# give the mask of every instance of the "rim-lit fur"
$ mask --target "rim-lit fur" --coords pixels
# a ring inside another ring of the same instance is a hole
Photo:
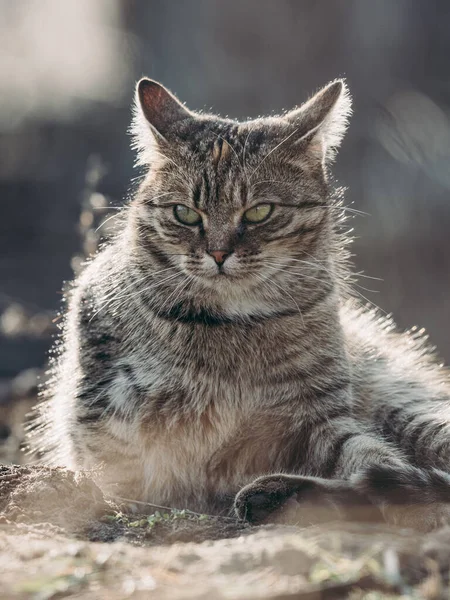
[[[210,512],[229,510],[236,492],[259,476],[280,473],[344,480],[382,504],[390,501],[380,491],[379,467],[401,475],[399,486],[414,479],[412,467],[449,469],[449,379],[446,371],[438,365],[418,333],[397,334],[389,321],[359,305],[348,289],[349,278],[341,192],[331,191],[328,169],[344,133],[350,111],[350,97],[343,81],[333,82],[304,105],[285,115],[241,123],[188,111],[160,84],[146,80],[139,83],[133,133],[139,164],[146,167],[146,176],[125,213],[119,235],[90,262],[69,295],[64,327],[57,347],[52,376],[31,435],[31,446],[42,451],[47,462],[75,468],[99,469],[100,480],[110,493],[131,499]],[[268,220],[258,225],[245,222],[244,211],[262,202],[275,205]],[[202,215],[202,225],[188,226],[176,220],[173,205],[187,205]],[[209,252],[225,250],[229,255],[220,269]]]

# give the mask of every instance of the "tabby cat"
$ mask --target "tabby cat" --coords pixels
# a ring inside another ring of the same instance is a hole
[[[300,107],[282,115],[241,122],[189,111],[161,84],[144,78],[137,86],[135,115],[132,129],[138,164],[146,170],[136,195],[123,212],[120,231],[89,264],[70,290],[65,322],[45,400],[39,407],[31,438],[32,446],[41,450],[47,462],[75,469],[94,469],[103,488],[115,497],[223,515],[234,508],[240,518],[256,523],[269,520],[295,504],[295,520],[310,520],[310,507],[330,507],[345,516],[349,507],[370,508],[387,519],[428,529],[450,518],[450,379],[447,371],[436,361],[419,332],[397,333],[392,322],[360,304],[352,293],[342,199],[330,184],[329,168],[346,128],[352,104],[345,82],[336,79]]]

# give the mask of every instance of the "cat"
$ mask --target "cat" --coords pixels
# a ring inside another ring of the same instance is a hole
[[[91,260],[68,293],[66,316],[47,388],[30,435],[31,447],[42,451],[45,462],[74,469],[94,469],[102,487],[113,497],[225,515],[234,509],[238,517],[256,525],[292,513],[297,521],[313,519],[311,509],[329,508],[345,517],[350,506],[371,511],[392,522],[429,529],[447,521],[450,514],[450,379],[447,370],[438,363],[420,332],[397,333],[392,322],[360,303],[352,290],[344,207],[341,192],[334,190],[329,170],[347,127],[351,109],[351,97],[344,80],[333,81],[298,108],[284,114],[242,122],[189,111],[171,92],[155,81],[143,79],[138,83],[132,131],[138,164],[145,172],[137,193],[123,212],[118,234]]]

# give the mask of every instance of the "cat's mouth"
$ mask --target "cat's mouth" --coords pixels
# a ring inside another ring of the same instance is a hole
[[[232,278],[235,277],[235,274],[228,272],[230,271],[225,271],[223,267],[219,267],[217,271],[214,276],[217,277],[223,278],[224,277]]]
[[[233,282],[242,281],[243,277],[240,275],[234,273],[230,273],[222,270],[212,274],[207,274],[204,278],[214,285],[218,283],[224,283],[224,284]]]
[[[198,271],[194,273],[190,273],[199,284],[210,290],[221,290],[223,291],[230,290],[235,287],[244,288],[246,287],[245,283],[247,279],[245,272],[232,272],[222,269],[218,269],[214,272],[208,271]]]
[[[223,264],[225,265],[215,266],[211,268],[202,269],[202,270],[196,274],[201,278],[210,282],[225,281],[241,280],[245,274],[242,269],[241,269]]]

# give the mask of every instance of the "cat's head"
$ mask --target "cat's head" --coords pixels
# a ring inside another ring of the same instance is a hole
[[[330,210],[327,172],[346,129],[351,103],[345,83],[341,80],[333,81],[300,107],[279,116],[240,122],[190,111],[159,83],[144,78],[137,85],[134,125],[132,131],[139,164],[149,168],[135,201],[136,230],[141,248],[160,260],[161,266],[174,265],[195,284],[224,293],[235,288],[250,289],[269,281],[283,286],[289,275],[298,282],[302,269],[314,279],[314,269],[306,263],[326,264],[336,211]]]

